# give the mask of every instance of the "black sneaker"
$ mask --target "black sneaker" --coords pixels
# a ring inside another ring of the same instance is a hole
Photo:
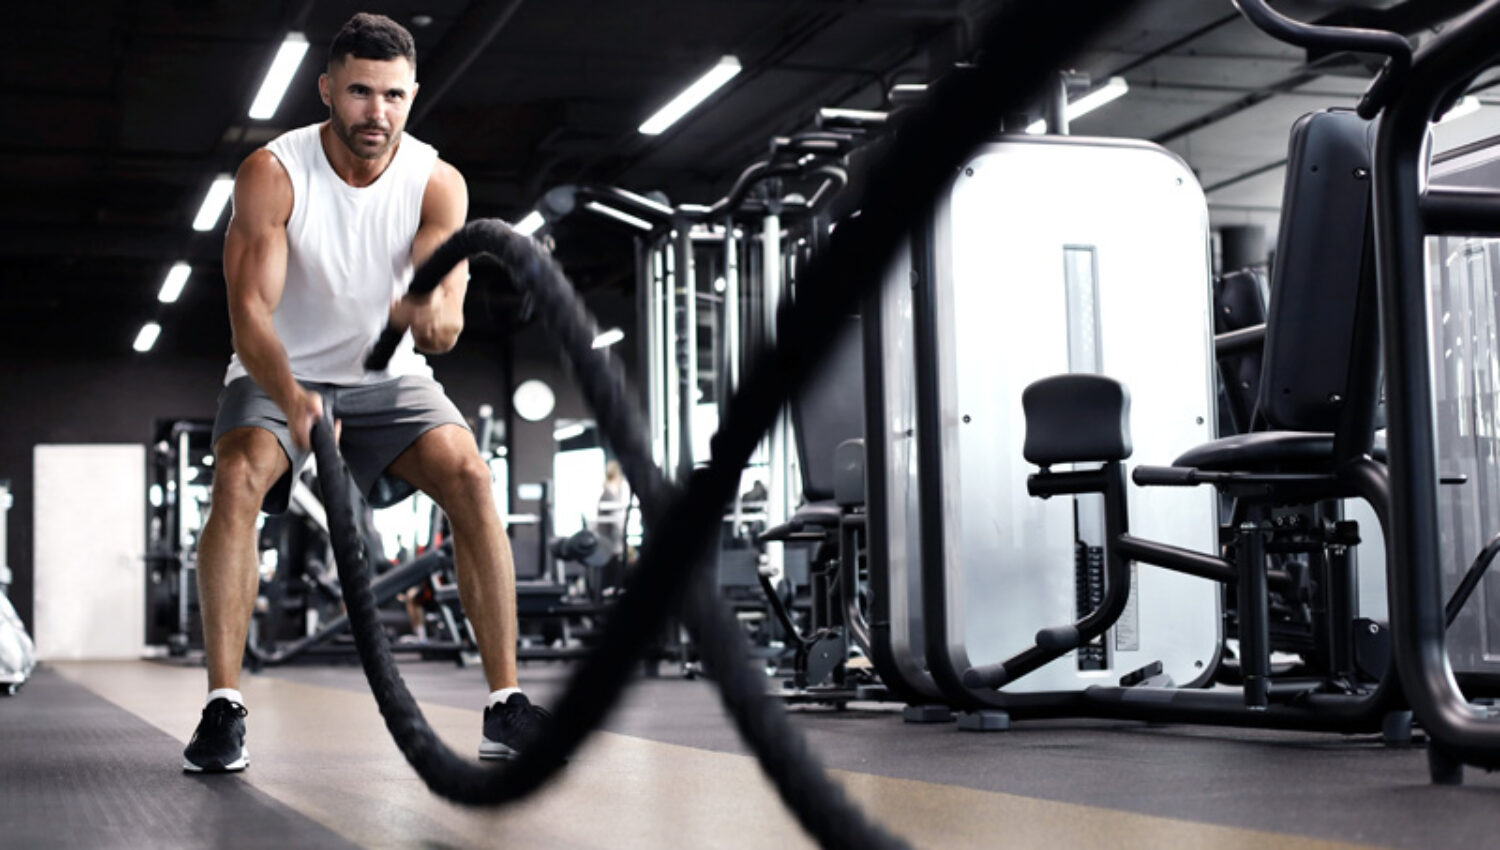
[[[242,705],[223,698],[216,698],[204,708],[200,722],[184,752],[183,770],[189,772],[221,773],[243,771],[249,764],[248,750],[244,747],[245,729],[244,719],[248,710]]]
[[[544,731],[551,721],[550,712],[532,704],[524,694],[519,693],[511,695],[504,704],[485,708],[483,734],[478,757],[487,760],[506,760],[514,758]]]

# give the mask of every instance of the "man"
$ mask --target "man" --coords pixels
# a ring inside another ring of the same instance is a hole
[[[336,34],[318,90],[330,110],[329,121],[289,132],[249,156],[238,171],[224,257],[234,349],[214,428],[215,468],[211,510],[199,546],[199,588],[210,690],[201,721],[183,756],[185,771],[233,772],[247,767],[244,700],[237,688],[245,639],[258,589],[255,525],[258,510],[284,511],[293,478],[309,454],[309,428],[333,407],[343,453],[360,487],[375,502],[388,504],[419,488],[442,506],[452,524],[461,601],[475,631],[489,688],[480,758],[511,758],[546,717],[516,688],[516,610],[512,556],[491,495],[489,472],[459,411],[444,395],[421,354],[449,351],[462,330],[468,265],[462,264],[425,300],[402,299],[413,269],[465,222],[467,199],[465,180],[433,148],[402,132],[415,95],[415,48],[410,33],[387,17],[358,13]],[[386,371],[367,373],[362,360],[387,321],[410,329]]]

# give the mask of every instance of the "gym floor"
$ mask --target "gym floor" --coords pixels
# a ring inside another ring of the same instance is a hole
[[[289,667],[244,677],[251,769],[235,776],[193,776],[180,772],[180,751],[197,720],[204,685],[202,669],[142,661],[44,664],[16,698],[0,699],[0,845],[17,848],[230,847],[784,848],[810,846],[727,723],[711,684],[668,676],[641,680],[555,783],[522,804],[499,810],[464,809],[431,796],[393,747],[357,666]],[[1462,788],[1431,787],[1421,746],[1386,747],[1375,738],[1091,721],[1019,723],[1006,733],[960,733],[953,725],[907,726],[894,706],[857,705],[848,711],[794,707],[794,720],[852,798],[918,847],[1222,848],[1487,847],[1500,835],[1500,779],[1471,769]],[[462,753],[477,747],[484,687],[480,670],[429,662],[403,664],[403,674],[435,729]],[[522,669],[522,686],[543,705],[565,684],[566,667],[536,664]]]

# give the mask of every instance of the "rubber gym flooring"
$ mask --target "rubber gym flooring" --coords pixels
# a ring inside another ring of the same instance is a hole
[[[521,804],[498,810],[466,809],[429,794],[389,740],[357,666],[286,667],[244,678],[252,767],[239,776],[191,776],[180,772],[180,751],[197,720],[204,685],[202,669],[143,661],[48,664],[13,698],[0,698],[0,846],[8,848],[345,848],[793,848],[810,846],[727,724],[711,684],[669,676],[641,680],[555,783]],[[1421,746],[1389,748],[1372,738],[1093,721],[1021,723],[1004,733],[960,733],[954,725],[912,726],[892,707],[859,705],[847,712],[795,707],[794,720],[852,798],[918,847],[1166,848],[1500,847],[1500,778],[1470,769],[1463,788],[1430,787]],[[479,669],[430,662],[403,664],[403,674],[433,725],[449,744],[469,754],[478,744],[484,684]],[[566,669],[558,665],[523,666],[522,685],[542,704],[564,684]]]

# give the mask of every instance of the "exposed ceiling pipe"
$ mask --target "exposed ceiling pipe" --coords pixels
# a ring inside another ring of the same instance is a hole
[[[1240,19],[1239,12],[1232,12],[1205,25],[1181,37],[1148,52],[1116,68],[1102,77],[1106,79],[1112,76],[1122,76],[1138,67],[1180,48],[1228,24]]]
[[[424,119],[475,59],[479,57],[522,5],[523,0],[475,0],[451,26],[444,38],[432,52],[433,57],[429,62],[419,58],[420,96],[416,99],[408,121],[408,127],[415,127]]]
[[[1477,6],[1477,0],[1407,0],[1382,9],[1374,9],[1354,7],[1338,11],[1318,21],[1320,25],[1361,27],[1386,30],[1409,36],[1431,29]]]
[[[1314,22],[1320,25],[1360,26],[1397,32],[1406,35],[1411,35],[1450,19],[1475,5],[1477,0],[1407,0],[1402,3],[1382,9],[1347,8],[1321,18]],[[1307,69],[1271,84],[1197,118],[1172,128],[1153,137],[1152,142],[1164,144],[1238,114],[1278,94],[1286,94],[1327,74],[1338,72],[1341,63],[1350,54],[1332,54],[1308,51]],[[1232,19],[1224,18],[1195,33],[1188,40],[1180,39],[1171,45],[1174,49]],[[1363,77],[1374,72],[1358,62]]]
[[[1210,111],[1206,114],[1153,136],[1151,141],[1161,145],[1165,145],[1183,136],[1224,120],[1272,98],[1276,95],[1289,93],[1320,78],[1322,74],[1310,73],[1297,73]],[[1357,98],[1349,97],[1350,104]]]

